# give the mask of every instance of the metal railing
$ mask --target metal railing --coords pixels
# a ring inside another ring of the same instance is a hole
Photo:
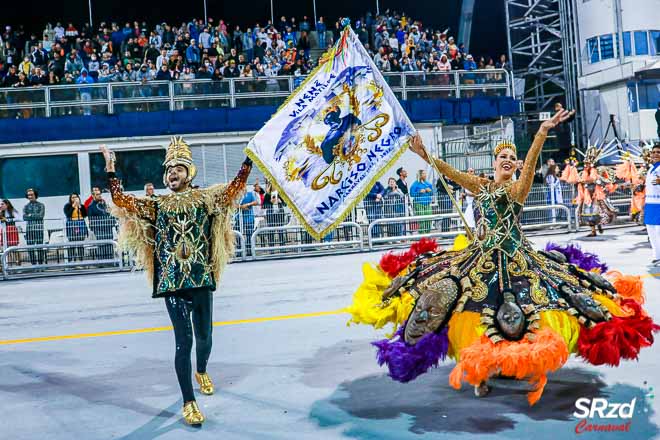
[[[118,250],[117,242],[113,240],[94,240],[92,241],[72,242],[52,244],[13,246],[9,247],[3,251],[0,258],[3,278],[8,279],[27,274],[37,274],[46,275],[61,272],[68,273],[95,270],[102,268],[111,268],[118,271],[124,270],[127,262]]]
[[[392,244],[415,241],[425,237],[430,238],[440,237],[438,238],[452,237],[466,233],[458,212],[441,214],[383,218],[372,221],[368,226],[367,237],[369,250],[373,250],[378,243]],[[571,232],[575,230],[571,217],[570,209],[563,205],[548,205],[544,206],[532,206],[524,207],[521,217],[522,230],[532,230],[545,229],[551,227],[557,231],[564,230]],[[429,232],[419,233],[424,228],[423,223],[428,223]],[[541,216],[530,216],[529,213],[541,213]],[[557,215],[558,211],[564,215]]]
[[[255,215],[247,225],[242,215],[236,215],[234,223],[234,234],[236,241],[235,261],[281,258],[371,250],[387,245],[396,246],[406,244],[423,237],[450,238],[464,231],[463,225],[456,210],[446,194],[434,194],[427,208],[430,214],[419,215],[411,198],[384,198],[381,203],[366,199],[353,210],[347,220],[321,240],[314,240],[300,225],[294,224],[295,218],[286,211],[279,211],[275,216],[267,211]],[[73,224],[65,219],[44,219],[37,228],[25,222],[14,222],[9,229],[6,223],[0,223],[0,247],[3,277],[7,279],[16,277],[90,271],[94,268],[113,270],[129,269],[134,265],[127,255],[117,250],[116,219],[107,217],[91,217],[84,220],[86,232],[80,233],[81,224]],[[529,194],[520,218],[523,230],[579,231],[574,205],[575,189],[569,185],[562,185],[562,203],[548,204],[548,187],[536,183]],[[627,221],[630,202],[630,188],[623,188],[610,195],[610,200],[619,211],[617,225]],[[461,200],[461,192],[456,191],[457,199]],[[268,220],[273,220],[275,224],[268,224]]]
[[[202,79],[194,80],[133,82],[115,82],[18,88],[0,88],[0,118],[26,119],[33,117],[51,117],[73,115],[102,115],[129,112],[246,107],[265,105],[279,105],[296,89],[305,77],[281,76],[224,79],[219,81]],[[502,69],[440,72],[410,72],[384,73],[385,80],[399,99],[467,98],[481,96],[511,96],[511,83],[509,73]]]
[[[364,251],[364,244],[362,228],[357,222],[342,222],[336,230],[330,233],[322,240],[315,240],[299,225],[268,227],[258,227],[251,236],[251,259],[268,257],[275,258],[296,255],[308,255],[312,252],[323,252],[331,249],[336,252],[341,250]]]

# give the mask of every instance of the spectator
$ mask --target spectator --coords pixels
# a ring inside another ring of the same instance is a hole
[[[67,73],[71,73],[72,75],[76,75],[80,73],[84,66],[82,60],[78,54],[76,49],[73,49],[67,58],[65,65],[64,72]]]
[[[426,180],[427,178],[426,170],[419,170],[417,174],[417,179],[410,188],[410,194],[413,200],[413,209],[416,216],[427,215],[432,215],[432,210],[431,206],[432,198],[432,184]],[[431,221],[420,221],[419,233],[424,234],[430,232]]]
[[[511,64],[508,60],[507,62],[507,57],[505,54],[501,54],[498,62],[496,65],[497,68],[504,69],[510,72],[512,69]]]
[[[201,52],[194,39],[192,39],[188,47],[185,52],[186,56],[186,60],[191,67],[198,67],[200,63],[201,57]]]
[[[384,187],[378,180],[373,186],[367,195],[364,202],[364,203],[369,224],[379,219],[383,218],[383,201]],[[381,225],[375,225],[372,230],[373,232],[373,236],[377,238],[381,237]]]
[[[199,36],[199,41],[202,46],[202,48],[207,49],[211,48],[211,42],[212,38],[211,35],[206,27],[205,26]]]
[[[153,199],[158,198],[155,194],[155,188],[153,184],[154,183],[149,182],[144,185],[145,197]]]
[[[30,83],[28,78],[23,72],[19,72],[18,76],[18,80],[14,83],[12,87],[16,88],[29,87]]]
[[[103,200],[101,189],[95,186],[92,190],[92,201],[88,209],[88,215],[90,228],[95,236],[96,240],[113,240],[113,235],[114,221],[109,212],[108,204]],[[103,260],[108,260],[113,258],[113,247],[110,243],[98,246],[94,253],[96,259]]]
[[[316,24],[316,29],[318,37],[319,47],[324,50],[328,47],[326,41],[326,36],[327,28],[323,17],[321,16]]]
[[[254,58],[254,48],[255,44],[254,35],[252,29],[248,28],[246,32],[242,34],[242,46],[247,56],[247,59],[250,63]]]
[[[401,167],[396,170],[396,173],[399,177],[397,181],[396,182],[397,186],[401,191],[404,196],[408,196],[409,191],[407,182],[406,181],[408,174],[406,170]]]
[[[385,218],[390,218],[405,217],[405,196],[398,186],[397,182],[392,176],[388,180],[388,186],[384,191],[383,195],[384,207],[384,212]],[[387,237],[393,237],[405,235],[404,228],[404,222],[400,223],[387,223]]]
[[[167,64],[162,64],[161,68],[160,69],[156,75],[156,80],[161,81],[163,81],[168,80],[166,81],[172,80],[172,75]]]
[[[223,76],[226,78],[235,78],[240,77],[240,72],[238,68],[236,66],[236,61],[232,59],[229,62],[229,64],[227,68],[226,66],[223,72]]]
[[[19,68],[19,72],[23,73],[27,76],[29,76],[34,68],[34,64],[30,61],[30,57],[26,56],[25,56],[23,60],[24,61],[20,63]]]
[[[519,179],[523,169],[524,161],[522,160],[517,160],[515,163],[516,169],[513,179],[515,181]]]
[[[17,246],[19,243],[19,235],[16,222],[21,220],[17,210],[13,206],[11,202],[7,199],[2,199],[0,202],[0,249],[12,246]]]
[[[245,239],[246,249],[247,255],[251,255],[251,238],[254,228],[254,207],[260,204],[258,195],[253,191],[247,191],[240,203],[239,207],[240,215],[240,219],[242,226],[242,232]]]
[[[48,76],[42,71],[40,67],[35,67],[33,74],[30,78],[30,85],[35,86],[37,86],[48,85]]]
[[[7,74],[3,80],[2,85],[4,87],[13,87],[19,80],[16,66],[11,65]]]
[[[65,205],[63,210],[66,218],[66,233],[67,239],[71,242],[77,242],[85,240],[88,234],[88,230],[85,220],[87,213],[85,206],[81,204],[80,197],[77,193],[70,193],[69,200]],[[84,247],[76,246],[78,247],[72,247],[67,250],[69,261],[84,260]]]
[[[267,182],[263,205],[265,211],[266,221],[266,225],[269,227],[279,227],[284,226],[287,222],[284,207],[285,207],[284,203],[279,196],[278,191],[274,190],[271,184]],[[276,234],[272,231],[268,233],[268,245],[272,247],[277,244],[281,246],[286,244],[285,234],[284,230],[279,230],[277,233],[277,243],[275,243],[275,238]]]
[[[557,165],[553,164],[552,166],[549,166],[545,177],[545,182],[547,186],[547,203],[550,205],[563,204],[562,186],[559,177],[559,170]],[[552,219],[552,223],[556,223],[557,215],[556,210],[553,208],[551,213]]]

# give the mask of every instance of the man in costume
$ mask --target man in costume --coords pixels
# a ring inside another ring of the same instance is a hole
[[[646,175],[645,188],[646,193],[645,197],[644,220],[647,228],[648,234],[653,250],[653,264],[656,265],[660,264],[660,143],[656,143],[653,147],[650,154],[650,167]]]
[[[617,212],[608,199],[607,194],[615,191],[616,187],[606,167],[596,167],[598,161],[617,153],[616,147],[613,141],[603,147],[589,146],[585,152],[578,151],[584,158],[584,169],[579,173],[577,167],[572,161],[567,164],[561,176],[560,180],[576,185],[577,189],[576,201],[579,224],[590,226],[591,231],[588,237],[593,237],[597,235],[596,230],[602,234],[604,225],[612,223],[616,217]]]
[[[195,400],[192,383],[191,352],[194,332],[196,349],[196,368],[195,377],[203,394],[210,395],[214,393],[214,385],[206,370],[212,344],[212,293],[216,288],[224,267],[234,253],[234,237],[231,224],[236,201],[244,190],[252,165],[251,159],[246,158],[237,176],[227,185],[215,185],[205,189],[193,188],[192,182],[198,171],[193,163],[191,150],[181,137],[174,137],[169,145],[164,164],[164,183],[171,191],[169,195],[154,197],[136,197],[122,192],[119,180],[115,174],[115,156],[106,146],[101,147],[105,159],[110,191],[116,207],[113,213],[120,221],[120,243],[134,255],[138,266],[144,268],[153,289],[153,298],[163,297],[174,329],[176,344],[175,369],[183,397],[183,417],[188,424],[199,425],[205,420]]]
[[[536,251],[525,237],[520,222],[523,205],[532,186],[536,164],[549,130],[570,117],[572,113],[562,111],[542,124],[529,150],[519,180],[513,181],[517,153],[515,145],[505,142],[495,148],[493,181],[456,170],[444,161],[428,156],[419,135],[412,139],[411,149],[447,177],[475,195],[477,210],[475,235],[471,242],[456,243],[452,251],[438,251],[433,240],[421,240],[401,255],[385,254],[378,267],[364,265],[365,280],[354,295],[354,304],[349,308],[353,322],[370,324],[378,328],[390,322],[396,326],[393,338],[373,343],[378,349],[378,363],[387,364],[391,378],[404,382],[415,379],[448,355],[458,361],[448,380],[457,390],[463,381],[473,384],[477,396],[485,396],[490,390],[487,379],[498,375],[529,381],[533,388],[528,394],[529,404],[537,403],[547,381],[547,373],[559,369],[567,360],[570,353],[575,352],[593,364],[617,365],[622,358],[636,359],[641,347],[652,345],[654,331],[660,329],[641,309],[641,280],[635,277],[631,280],[622,275],[611,283],[591,269],[603,269],[590,258],[570,260],[568,251],[554,250]],[[623,298],[624,293],[635,298]]]

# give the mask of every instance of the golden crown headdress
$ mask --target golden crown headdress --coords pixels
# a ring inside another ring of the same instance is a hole
[[[494,156],[497,156],[501,151],[505,149],[509,149],[513,150],[515,154],[517,154],[517,150],[516,145],[509,141],[503,141],[499,143],[498,143],[494,149],[493,154],[494,152]]]
[[[165,160],[163,164],[166,173],[169,167],[180,165],[185,166],[188,171],[188,179],[189,181],[193,180],[197,173],[197,169],[193,162],[191,149],[181,136],[177,137],[173,136],[167,149]]]

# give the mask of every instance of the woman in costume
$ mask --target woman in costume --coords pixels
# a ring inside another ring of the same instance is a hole
[[[541,126],[529,151],[519,180],[512,182],[517,156],[514,144],[504,143],[497,146],[494,159],[495,179],[491,181],[458,171],[443,161],[428,156],[418,136],[412,139],[411,149],[428,162],[432,160],[442,173],[476,195],[478,214],[474,240],[469,243],[456,243],[452,251],[437,251],[434,241],[423,239],[402,255],[385,254],[378,267],[364,265],[365,280],[355,294],[351,308],[352,322],[371,324],[378,329],[391,321],[396,329],[393,337],[376,343],[379,364],[387,364],[391,378],[404,382],[410,381],[434,366],[447,355],[458,361],[449,378],[450,384],[458,389],[463,381],[473,384],[477,397],[489,393],[488,379],[498,375],[528,380],[534,386],[527,399],[532,405],[540,398],[547,380],[547,373],[557,370],[566,362],[570,353],[576,353],[595,365],[605,364],[618,365],[620,359],[635,359],[641,347],[652,344],[652,331],[659,329],[641,309],[640,278],[619,275],[613,285],[590,268],[601,266],[584,257],[575,259],[576,249],[564,252],[534,250],[522,231],[519,219],[524,202],[532,186],[535,166],[548,131],[572,115],[564,110]],[[634,300],[619,295],[623,290]]]
[[[596,230],[602,234],[604,225],[612,223],[616,217],[617,212],[608,199],[607,194],[614,192],[616,188],[613,178],[605,167],[596,168],[597,161],[618,153],[613,141],[603,147],[589,146],[585,152],[578,151],[584,158],[584,169],[578,173],[577,165],[573,162],[568,163],[560,179],[577,187],[576,205],[578,218],[581,225],[589,225],[591,229],[589,237],[597,236]]]
[[[113,213],[120,221],[120,243],[133,254],[138,266],[144,268],[153,290],[152,297],[157,298],[163,297],[174,329],[176,345],[175,368],[183,399],[183,417],[189,425],[203,424],[204,418],[196,402],[192,384],[191,353],[194,333],[196,349],[196,367],[195,378],[203,395],[211,395],[214,391],[214,385],[206,369],[212,346],[212,317],[213,293],[220,279],[222,270],[234,252],[234,237],[231,225],[237,199],[243,193],[253,162],[246,158],[236,178],[227,185],[215,185],[203,190],[191,186],[196,173],[190,148],[181,137],[173,137],[165,157],[163,182],[172,192],[166,196],[150,197],[136,197],[122,192],[120,182],[115,173],[115,156],[104,146],[100,147],[105,158],[111,195],[116,207]]]
[[[643,217],[645,200],[645,183],[647,167],[650,163],[650,157],[651,145],[645,145],[640,147],[630,146],[630,151],[626,151],[620,152],[620,162],[616,167],[616,178],[622,180],[631,188],[631,201],[630,210],[631,220],[644,225]]]

